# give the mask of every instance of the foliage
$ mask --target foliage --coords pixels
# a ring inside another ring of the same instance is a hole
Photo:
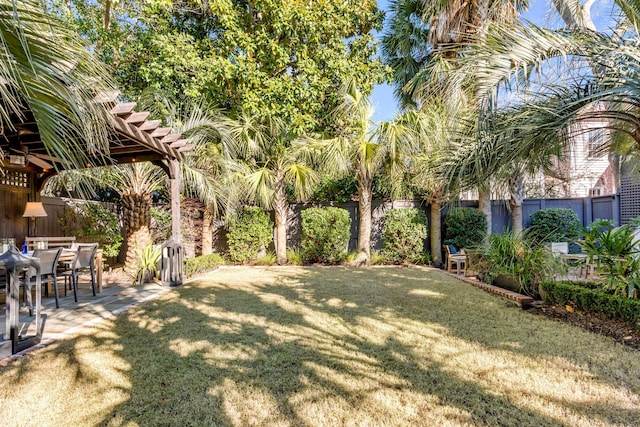
[[[525,235],[535,243],[556,242],[573,242],[579,238],[581,233],[581,224],[577,215],[572,209],[564,208],[549,208],[536,211],[530,216],[531,224]]]
[[[263,115],[250,116],[243,113],[239,120],[227,120],[228,131],[223,133],[229,155],[237,161],[238,168],[242,170],[244,188],[249,199],[267,209],[273,209],[276,229],[275,234],[278,263],[283,265],[286,261],[286,233],[289,204],[286,190],[289,185],[298,201],[308,198],[317,179],[314,159],[318,151],[311,147],[311,138],[301,134],[288,122],[278,117]]]
[[[95,242],[99,243],[105,257],[114,257],[118,256],[120,247],[123,239],[120,229],[120,222],[117,214],[107,206],[101,203],[89,202],[80,202],[72,205],[65,209],[64,214],[59,220],[61,228],[65,235],[76,237],[78,241],[85,242]]]
[[[358,255],[358,251],[351,251],[347,253],[343,261],[343,264],[346,265],[352,265],[355,261]]]
[[[244,2],[192,2],[155,0],[111,2],[111,16],[105,15],[103,3],[92,0],[74,1],[72,11],[65,6],[60,8],[61,13],[72,14],[78,29],[92,42],[99,57],[116,72],[119,84],[130,96],[138,96],[146,87],[163,88],[175,95],[185,94],[192,99],[206,98],[235,116],[241,111],[278,116],[298,129],[312,129],[335,108],[340,99],[336,90],[346,76],[353,76],[369,91],[386,76],[386,69],[377,58],[372,31],[382,29],[383,15],[372,2],[330,0],[325,2],[284,2],[276,1]]]
[[[423,211],[419,209],[391,209],[385,213],[384,222],[384,227],[382,239],[382,253],[386,261],[392,263],[403,263],[405,262],[416,263],[420,261],[424,248],[424,242],[427,237],[427,219]]]
[[[527,3],[521,0],[507,2],[490,0],[483,2],[441,2],[414,0],[395,0],[390,3],[390,13],[388,28],[382,40],[382,53],[386,63],[392,67],[395,96],[405,105],[420,105],[432,95],[431,86],[437,86],[440,90],[447,85],[443,78],[446,71],[455,67],[456,57],[465,54],[466,47],[474,42],[477,36],[483,34],[488,26],[500,22],[512,22],[520,11],[526,8]]]
[[[372,251],[370,263],[373,265],[382,265],[386,264],[387,261],[384,254],[380,252],[376,251]],[[355,258],[351,260],[352,261],[356,260],[355,259]]]
[[[258,207],[249,207],[244,208],[239,214],[237,218],[229,225],[229,230],[227,234],[227,238],[229,249],[229,253],[231,260],[238,262],[246,262],[252,259],[255,259],[261,249],[267,248],[273,238],[273,226],[270,218],[269,213]]]
[[[618,294],[626,295],[631,298],[635,295],[636,289],[640,289],[640,256],[635,239],[635,228],[629,224],[621,227],[613,228],[610,221],[598,220],[591,224],[584,231],[584,240],[581,245],[583,250],[589,257],[590,264],[598,266],[601,270],[599,274],[604,279],[606,287]]]
[[[320,208],[310,208],[306,209],[301,212],[302,235],[302,242],[301,246],[305,262],[317,262],[334,264],[342,262],[346,257],[350,235],[351,220],[348,211],[344,209],[333,207],[322,207]]]
[[[294,265],[303,265],[304,263],[304,256],[302,251],[301,248],[297,247],[295,248],[288,248],[287,251],[287,259],[289,264]]]
[[[546,303],[562,305],[572,305],[584,310],[599,312],[613,318],[618,318],[631,323],[637,328],[640,328],[640,300],[621,297],[610,293],[598,288],[598,285],[592,282],[552,281],[546,281],[540,284],[540,288],[544,296]]]
[[[317,203],[326,203],[330,202],[345,203],[357,199],[357,182],[355,176],[352,175],[338,179],[326,178],[322,179],[314,188],[308,202]],[[373,177],[372,192],[372,200],[385,200],[391,198],[392,186],[385,177],[383,173],[378,173]],[[414,197],[408,187],[405,192],[408,198]]]
[[[315,187],[309,200],[311,202],[317,203],[328,202],[333,202],[344,203],[350,201],[353,195],[357,194],[357,184],[354,176],[349,176],[339,179],[334,179],[326,178],[321,180]]]
[[[252,265],[263,266],[270,266],[275,264],[277,260],[275,253],[271,251],[267,251],[264,255],[259,256],[256,258],[251,262]]]
[[[189,276],[208,272],[214,270],[219,266],[225,264],[225,260],[220,254],[214,253],[215,254],[204,255],[185,259],[185,271]]]
[[[560,259],[553,256],[550,250],[542,245],[536,245],[523,238],[522,234],[507,231],[503,234],[492,234],[489,238],[489,244],[480,255],[476,255],[477,259],[470,268],[477,272],[482,280],[491,283],[495,277],[501,274],[513,276],[519,284],[521,292],[532,296],[538,296],[538,285],[545,280],[553,279],[554,274],[562,270],[562,265]]]
[[[481,246],[486,236],[487,228],[487,221],[485,215],[477,209],[469,208],[453,208],[448,211],[445,217],[444,225],[445,239],[444,244],[453,245],[458,249],[469,248],[473,248]]]
[[[171,235],[171,213],[167,206],[151,206],[150,210],[151,218],[151,222],[150,226],[152,234],[152,242],[163,242],[169,239]]]
[[[94,102],[95,95],[112,89],[112,81],[106,69],[86,48],[86,43],[65,22],[50,14],[43,8],[44,2],[37,0],[5,0],[0,3],[0,79],[2,83],[0,87],[0,121],[5,139],[19,131],[10,122],[26,121],[25,110],[30,109],[34,115],[27,120],[36,122],[49,161],[57,159],[68,169],[84,167],[93,155],[105,155],[112,118],[106,103]],[[4,165],[0,164],[0,175],[4,169]],[[0,149],[0,159],[4,155]]]
[[[137,268],[134,274],[134,279],[139,285],[151,281],[157,276],[158,270],[158,262],[162,254],[162,249],[160,245],[154,245],[150,243],[142,249],[136,249],[137,263]]]

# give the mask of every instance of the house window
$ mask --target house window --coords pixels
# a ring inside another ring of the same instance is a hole
[[[605,141],[605,129],[592,129],[587,132],[587,158],[592,159],[602,158],[606,153],[604,149]]]
[[[604,195],[604,187],[598,186],[599,187],[594,187],[589,190],[589,196],[591,197],[595,197]]]

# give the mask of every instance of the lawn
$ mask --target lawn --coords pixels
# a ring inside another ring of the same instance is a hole
[[[225,268],[106,321],[70,339],[58,343],[0,369],[0,417],[4,425],[84,425],[357,426],[498,426],[566,425],[571,426],[637,425],[640,418],[640,353],[592,333],[526,313],[507,302],[440,273],[421,268]]]

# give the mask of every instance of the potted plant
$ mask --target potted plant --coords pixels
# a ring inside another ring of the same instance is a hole
[[[490,235],[489,244],[483,253],[481,267],[485,269],[481,272],[483,280],[504,288],[536,297],[539,297],[538,286],[542,281],[551,278],[562,269],[561,261],[553,256],[550,250],[541,244],[534,244],[524,239],[521,233],[506,232],[502,235],[496,234]]]

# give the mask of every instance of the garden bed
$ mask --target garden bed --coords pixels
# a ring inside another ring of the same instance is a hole
[[[640,332],[627,322],[616,319],[612,319],[600,313],[575,309],[572,313],[563,306],[555,305],[549,305],[540,303],[533,306],[527,311],[530,313],[545,316],[554,320],[574,325],[595,333],[612,338],[618,342],[640,351]]]

